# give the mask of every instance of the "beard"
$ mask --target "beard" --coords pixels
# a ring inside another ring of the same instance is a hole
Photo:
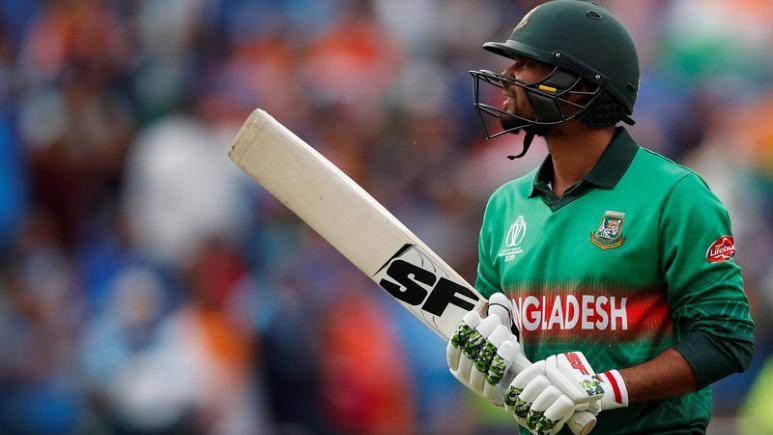
[[[503,116],[499,118],[500,124],[504,131],[509,131],[510,133],[517,134],[522,130],[526,133],[531,134],[535,136],[546,137],[548,133],[548,125],[538,125],[532,124],[524,120],[511,116]]]

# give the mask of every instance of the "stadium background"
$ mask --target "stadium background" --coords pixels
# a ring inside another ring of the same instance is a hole
[[[226,160],[227,143],[253,107],[262,106],[341,166],[465,276],[473,280],[477,231],[486,198],[495,187],[537,165],[545,154],[538,143],[527,158],[513,162],[505,159],[521,141],[511,137],[484,144],[472,109],[470,68],[500,69],[503,61],[479,49],[483,41],[504,39],[517,19],[539,1],[469,0],[0,0],[0,434],[316,434],[429,434],[516,433],[508,417],[474,401],[445,371],[444,345]],[[770,362],[773,289],[773,5],[769,0],[602,0],[631,30],[641,55],[642,79],[632,135],[645,145],[701,172],[730,210],[747,289],[757,324],[757,352],[750,370],[716,384],[714,434],[773,433],[773,366]]]

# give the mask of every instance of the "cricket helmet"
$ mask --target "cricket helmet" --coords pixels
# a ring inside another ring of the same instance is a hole
[[[605,9],[594,2],[582,0],[553,0],[540,5],[529,11],[515,27],[506,42],[487,42],[482,46],[485,50],[510,58],[525,57],[553,67],[552,72],[539,82],[528,83],[486,70],[473,70],[475,108],[480,116],[486,139],[523,129],[527,133],[524,150],[519,157],[525,153],[534,134],[541,134],[547,126],[563,123],[576,118],[589,125],[598,126],[615,125],[619,120],[631,125],[635,122],[631,117],[637,95],[639,82],[639,64],[635,46],[626,28]],[[509,86],[521,86],[534,111],[534,120],[509,113],[480,101],[480,86],[482,82],[502,88]],[[495,134],[489,132],[483,118],[484,114],[499,118],[504,130]],[[586,95],[580,102],[569,100],[571,95]],[[566,114],[562,105],[577,108],[572,114]]]

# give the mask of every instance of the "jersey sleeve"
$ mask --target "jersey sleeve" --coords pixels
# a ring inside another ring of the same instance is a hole
[[[675,349],[681,353],[693,370],[700,389],[730,374],[744,370],[750,362],[753,350],[753,326],[748,301],[744,292],[740,266],[733,260],[734,248],[729,217],[725,208],[700,177],[691,173],[679,180],[664,202],[659,224],[660,265],[668,290],[668,301],[677,330],[678,342]]]
[[[478,260],[477,273],[474,287],[485,297],[489,298],[493,293],[500,292],[498,273],[493,260],[492,250],[493,244],[493,236],[487,215],[490,217],[492,200],[490,200],[484,213],[483,222],[479,233],[478,244]]]

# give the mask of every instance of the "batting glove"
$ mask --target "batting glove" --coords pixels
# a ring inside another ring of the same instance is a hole
[[[499,406],[503,406],[505,389],[515,376],[514,361],[521,351],[517,338],[511,331],[513,306],[511,301],[501,293],[496,293],[489,298],[487,317],[483,318],[476,312],[472,311],[465,315],[462,322],[449,341],[447,347],[447,361],[451,374],[469,388],[489,401]]]
[[[553,435],[559,432],[574,413],[578,411],[589,411],[596,414],[602,410],[602,400],[605,396],[606,391],[602,382],[595,374],[582,352],[571,352],[551,356],[544,360],[536,362],[518,374],[507,389],[504,402],[507,409],[511,411],[517,422],[535,434],[546,434]]]

